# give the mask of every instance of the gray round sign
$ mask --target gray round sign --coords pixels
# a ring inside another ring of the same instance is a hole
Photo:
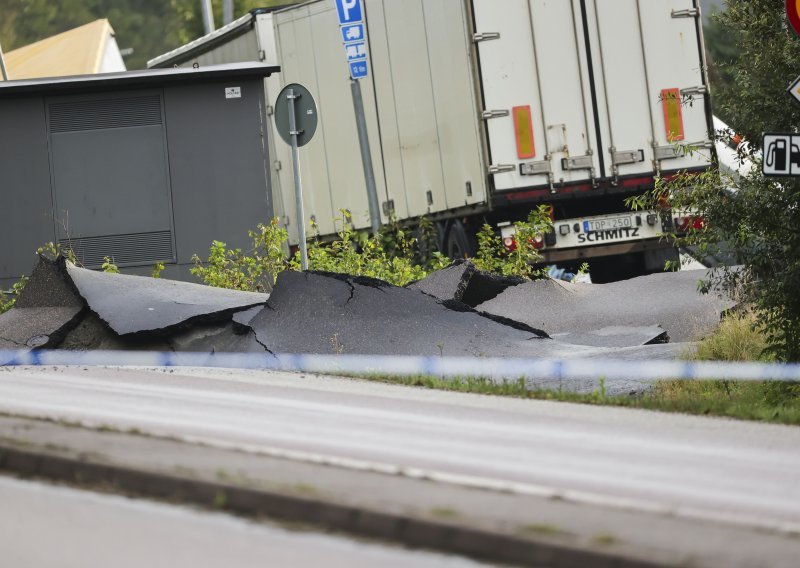
[[[283,88],[277,98],[275,105],[275,122],[276,128],[282,139],[288,144],[292,143],[289,114],[291,96],[294,96],[296,128],[298,132],[297,139],[297,146],[303,146],[311,140],[316,130],[318,121],[317,109],[313,97],[306,88],[298,84],[290,84]]]

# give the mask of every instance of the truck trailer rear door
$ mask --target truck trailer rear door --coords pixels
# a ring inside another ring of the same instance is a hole
[[[607,0],[581,0],[586,8],[587,24],[594,64],[601,132],[606,170],[603,175],[617,178],[647,174],[661,170],[675,170],[710,165],[710,155],[707,150],[691,157],[675,152],[674,144],[683,143],[705,145],[708,140],[708,124],[703,91],[704,83],[696,19],[698,14],[692,0],[614,0],[613,4]]]
[[[490,159],[490,170],[496,191],[560,183],[591,182],[601,171],[589,68],[587,62],[583,17],[579,0],[473,0],[475,34],[478,50]]]

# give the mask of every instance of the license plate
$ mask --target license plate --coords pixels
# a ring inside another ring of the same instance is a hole
[[[632,227],[632,219],[629,215],[624,217],[606,218],[605,219],[587,220],[583,222],[583,228],[585,233],[601,231],[621,228]]]

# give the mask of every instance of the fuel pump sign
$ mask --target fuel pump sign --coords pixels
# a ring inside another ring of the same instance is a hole
[[[762,171],[765,176],[800,176],[800,135],[786,134],[764,134],[763,141],[763,160]]]

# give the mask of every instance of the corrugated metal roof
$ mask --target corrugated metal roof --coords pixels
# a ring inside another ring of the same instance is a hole
[[[115,33],[107,19],[100,19],[87,24],[6,53],[5,58],[9,80],[15,80],[48,77],[91,74],[99,72],[101,63],[108,39]]]
[[[201,37],[180,47],[148,61],[147,68],[156,68],[169,65],[170,67],[174,60],[179,57],[202,49],[206,46],[220,40],[229,39],[231,35],[235,35],[243,33],[252,27],[256,14],[254,13],[249,13],[207,35]]]
[[[171,66],[175,63],[183,63],[193,55],[207,51],[210,47],[228,40],[249,30],[253,25],[257,16],[289,8],[295,7],[297,3],[289,3],[276,6],[253,9],[241,17],[209,34],[201,37],[175,49],[147,61],[147,68],[155,68]]]
[[[101,89],[136,88],[181,83],[189,83],[201,80],[256,77],[261,78],[280,71],[280,67],[257,62],[238,63],[206,66],[195,68],[179,68],[157,69],[124,72],[23,80],[0,81],[0,97],[32,93],[37,95],[45,94],[91,91]]]

